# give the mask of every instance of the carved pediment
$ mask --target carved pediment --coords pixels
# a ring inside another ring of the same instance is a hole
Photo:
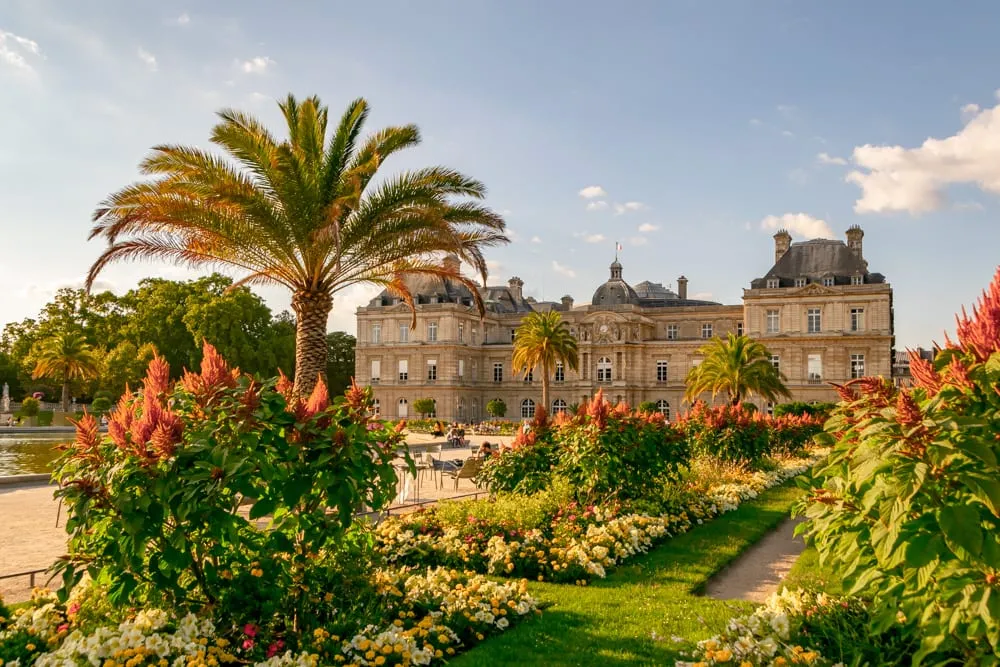
[[[796,296],[824,296],[835,295],[839,293],[838,291],[832,288],[824,286],[818,283],[810,283],[803,287],[796,290],[795,292]]]

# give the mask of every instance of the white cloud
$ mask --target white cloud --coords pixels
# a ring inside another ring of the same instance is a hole
[[[644,210],[646,207],[643,203],[635,201],[631,201],[620,204],[616,203],[614,207],[616,215],[620,215],[628,212],[632,212]]]
[[[505,228],[505,234],[511,242],[517,242],[521,240],[520,234],[517,231],[510,227]]]
[[[536,235],[531,238],[531,243],[536,244],[540,244],[542,243],[542,239],[538,236]]]
[[[751,126],[757,127],[762,125],[762,121],[759,119],[755,118],[751,118],[749,122]]]
[[[605,241],[607,239],[603,234],[597,233],[595,234],[584,234],[582,237],[585,242],[590,243],[600,243]]]
[[[780,133],[785,137],[790,138],[794,137],[794,133],[788,130],[784,130]]]
[[[778,104],[776,107],[776,109],[780,115],[786,118],[791,118],[795,116],[797,109],[794,105]]]
[[[659,226],[651,223],[643,223],[638,227],[638,231],[642,233],[646,233],[658,231],[660,228]]]
[[[504,268],[504,266],[501,262],[494,260],[487,260],[486,262],[488,278],[492,279],[501,276]]]
[[[140,60],[147,66],[149,70],[154,72],[157,71],[158,67],[157,61],[154,55],[146,51],[141,46],[138,50],[137,54]]]
[[[863,192],[853,208],[859,213],[877,213],[903,211],[915,215],[941,208],[945,201],[944,189],[953,184],[974,184],[983,191],[1000,194],[1000,105],[981,111],[956,133],[943,139],[929,138],[918,147],[864,145],[854,148],[853,159],[860,169],[848,173],[846,180],[859,186]]]
[[[820,164],[843,166],[847,164],[847,159],[840,157],[832,156],[825,152],[822,152],[817,155],[817,159]]]
[[[787,213],[781,216],[767,216],[761,222],[760,227],[765,230],[774,231],[784,228],[794,236],[802,237],[806,239],[821,238],[836,238],[827,222],[804,213]]]
[[[606,201],[600,200],[596,201],[591,201],[586,204],[586,210],[592,211],[605,209],[608,205]]]
[[[968,122],[977,116],[981,110],[978,104],[970,103],[961,107],[960,111],[960,115],[963,122]]]
[[[176,18],[175,23],[182,26],[190,24],[190,16],[185,12]]]
[[[980,202],[974,201],[966,201],[964,202],[958,202],[953,205],[953,209],[961,211],[973,211],[977,212],[986,210],[985,208]]]
[[[572,278],[576,278],[576,272],[570,268],[562,265],[557,262],[558,261],[552,260],[552,268],[555,272],[567,277]]]
[[[589,199],[606,196],[605,190],[599,185],[586,186],[578,192],[579,196]]]
[[[241,70],[247,73],[262,74],[270,67],[275,64],[275,61],[266,56],[258,56],[248,60],[241,62]]]
[[[630,245],[637,246],[645,245],[647,242],[647,238],[640,236],[629,237],[628,241]]]
[[[713,292],[698,292],[691,295],[687,298],[694,300],[713,300]]]
[[[41,51],[38,43],[33,40],[0,29],[0,66],[5,65],[22,74],[34,75],[35,70],[30,61],[41,58]]]

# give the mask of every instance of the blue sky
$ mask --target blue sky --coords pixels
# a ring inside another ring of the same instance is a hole
[[[690,280],[690,293],[738,304],[744,287],[771,267],[775,226],[790,226],[797,241],[862,225],[870,268],[885,274],[894,287],[898,346],[926,345],[952,327],[954,312],[975,299],[1000,263],[997,193],[1000,189],[1000,116],[996,3],[824,2],[609,2],[484,0],[412,2],[64,2],[4,0],[0,10],[0,324],[34,315],[57,287],[78,284],[101,247],[86,240],[90,214],[102,197],[137,177],[136,166],[151,145],[163,142],[206,145],[215,110],[228,106],[247,109],[277,126],[275,97],[318,93],[336,114],[354,97],[365,96],[373,106],[369,127],[415,122],[424,134],[424,145],[386,165],[391,170],[431,164],[451,165],[487,183],[490,204],[506,216],[515,242],[491,253],[493,283],[519,274],[528,294],[553,300],[568,292],[583,302],[604,279],[619,240],[626,280],[671,283],[683,272]],[[112,267],[102,283],[121,292],[146,275],[185,277],[193,272],[154,263]],[[330,327],[354,330],[353,311],[372,291],[358,288],[337,301]],[[274,309],[287,308],[289,298],[279,289],[261,291]]]

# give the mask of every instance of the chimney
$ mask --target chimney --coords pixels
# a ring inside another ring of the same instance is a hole
[[[685,276],[681,275],[677,280],[678,290],[678,295],[681,300],[687,300],[687,288],[688,280]]]
[[[849,248],[855,256],[862,260],[863,260],[863,239],[864,233],[860,226],[854,224],[846,232],[847,244]]]
[[[445,270],[458,274],[461,262],[459,258],[453,254],[447,254],[442,261],[442,266]]]
[[[569,311],[573,309],[574,299],[569,295],[565,295],[561,298],[561,302],[563,306],[564,310]]]
[[[792,240],[791,236],[786,229],[781,229],[773,236],[775,243],[775,262],[776,264],[789,249]]]
[[[508,281],[509,290],[514,301],[518,302],[523,300],[522,294],[523,282],[520,278],[515,276]]]

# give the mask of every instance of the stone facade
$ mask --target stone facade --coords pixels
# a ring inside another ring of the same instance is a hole
[[[507,403],[507,418],[530,417],[542,394],[538,378],[514,376],[511,363],[513,334],[524,315],[533,310],[559,310],[579,343],[580,369],[558,369],[551,387],[552,411],[584,400],[601,388],[610,400],[659,402],[661,409],[674,414],[689,407],[682,400],[687,372],[700,361],[697,351],[711,337],[745,333],[767,344],[796,401],[837,400],[829,382],[842,383],[857,375],[892,375],[893,358],[892,289],[881,274],[869,272],[862,251],[863,231],[853,226],[847,233],[848,241],[815,240],[795,243],[784,229],[775,235],[775,262],[771,270],[744,290],[743,305],[726,305],[687,298],[687,278],[680,276],[676,293],[656,282],[627,283],[617,258],[611,265],[609,280],[597,288],[589,304],[578,305],[567,295],[559,302],[539,302],[522,296],[523,282],[515,276],[505,285],[482,288],[487,313],[480,319],[470,292],[460,285],[436,278],[414,278],[408,285],[416,300],[416,325],[413,329],[410,307],[385,292],[357,311],[356,377],[360,383],[372,384],[382,416],[414,418],[412,402],[420,398],[435,398],[438,418],[466,422],[487,419],[485,404],[497,397]]]

